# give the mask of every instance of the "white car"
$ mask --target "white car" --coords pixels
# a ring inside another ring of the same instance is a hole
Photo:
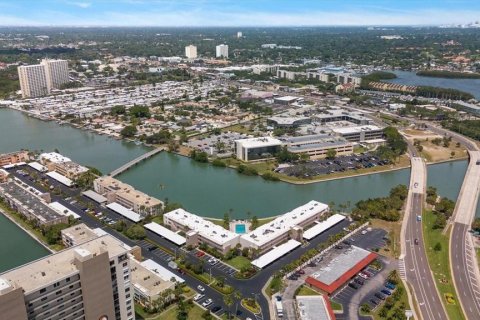
[[[203,307],[206,307],[213,303],[212,299],[208,298],[210,299],[205,300],[202,304]]]
[[[199,293],[195,295],[193,299],[195,301],[197,301],[203,298],[204,296],[205,295]]]
[[[198,284],[197,288],[200,292],[204,292],[205,290],[205,288],[203,286],[199,285]]]

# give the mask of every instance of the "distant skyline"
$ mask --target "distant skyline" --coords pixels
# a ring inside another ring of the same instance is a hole
[[[0,26],[197,26],[359,26],[382,25],[432,25],[469,23],[480,20],[480,1],[466,0],[234,0],[79,0],[0,0]]]

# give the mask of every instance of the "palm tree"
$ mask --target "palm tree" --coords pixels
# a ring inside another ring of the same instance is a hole
[[[236,315],[238,311],[238,305],[239,303],[242,299],[242,295],[240,291],[236,290],[233,292],[233,296],[235,300],[236,309],[235,314]]]
[[[227,308],[228,319],[230,319],[231,315],[230,311],[230,307],[233,305],[233,301],[232,294],[228,294],[230,295],[224,295],[223,300],[224,300],[224,304],[228,307]]]

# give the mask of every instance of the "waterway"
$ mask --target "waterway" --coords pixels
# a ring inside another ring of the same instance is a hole
[[[328,203],[345,204],[372,197],[385,196],[394,185],[409,183],[409,169],[304,185],[293,185],[281,182],[268,182],[259,177],[250,177],[238,174],[235,170],[215,167],[195,162],[187,158],[167,153],[161,153],[141,163],[119,176],[118,178],[153,196],[182,204],[188,210],[199,215],[220,218],[230,209],[234,218],[245,218],[248,212],[259,217],[264,217],[281,214],[312,199]],[[56,149],[80,163],[96,167],[103,172],[108,172],[135,158],[148,150],[145,147],[65,126],[28,117],[19,112],[7,109],[0,109],[0,153],[14,151],[23,148],[48,151]],[[22,264],[47,254],[46,250],[12,223],[0,215],[0,271]],[[439,190],[440,195],[456,200],[467,166],[466,160],[429,166],[428,183]]]
[[[415,72],[403,71],[392,71],[397,75],[397,79],[387,80],[385,81],[395,83],[406,85],[423,86],[430,86],[455,89],[470,93],[478,100],[480,100],[480,79],[463,79],[441,78],[431,77],[417,76]]]

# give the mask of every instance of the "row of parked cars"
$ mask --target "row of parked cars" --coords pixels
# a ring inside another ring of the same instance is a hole
[[[373,295],[375,296],[371,298],[370,301],[375,307],[379,304],[389,296],[391,296],[396,287],[393,283],[387,281],[384,285],[385,286]]]

